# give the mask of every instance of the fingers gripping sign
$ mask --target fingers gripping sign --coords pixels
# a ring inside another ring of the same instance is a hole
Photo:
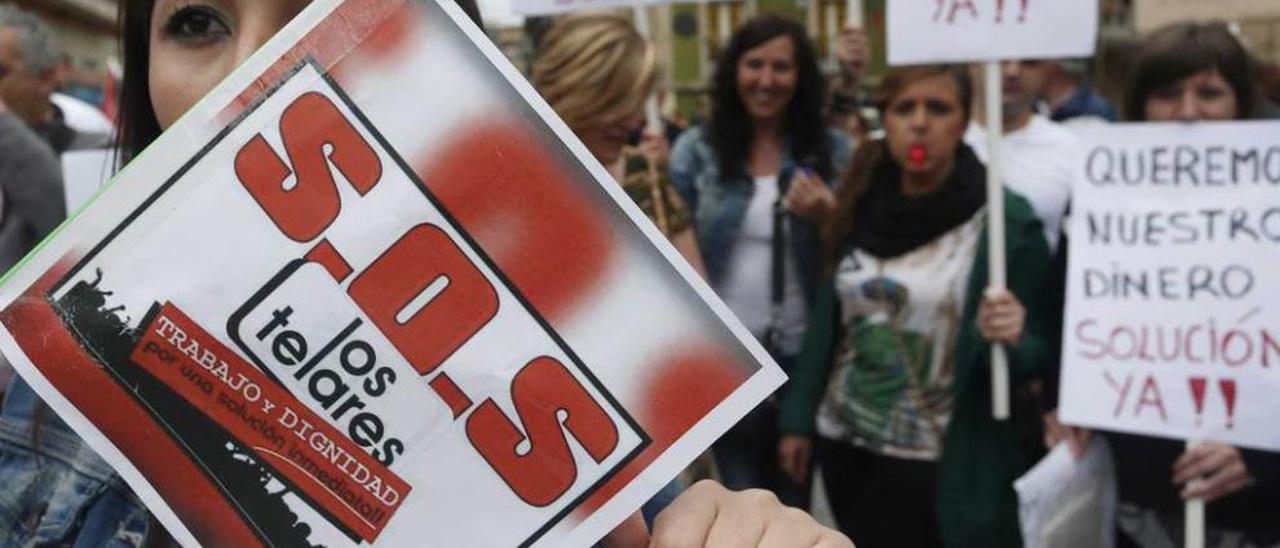
[[[1203,499],[1207,502],[1238,492],[1248,486],[1252,480],[1240,449],[1219,442],[1207,442],[1195,444],[1180,456],[1173,466],[1173,484],[1183,486],[1180,493],[1183,499]]]
[[[853,548],[852,542],[842,534],[822,526],[810,515],[798,509],[784,506],[771,492],[760,490],[733,492],[714,482],[705,480],[690,487],[657,518],[651,536],[649,546],[653,548],[725,547],[810,548]],[[611,544],[606,548],[630,548],[631,545]]]
[[[1026,317],[1026,310],[1017,298],[1012,293],[1002,289],[989,289],[980,305],[978,315],[978,327],[984,339],[990,342],[1016,346],[1021,338],[1025,327]]]

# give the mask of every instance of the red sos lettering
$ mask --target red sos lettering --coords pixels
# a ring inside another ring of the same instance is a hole
[[[353,279],[346,292],[418,372],[427,376],[496,316],[499,300],[494,286],[442,229],[426,222],[410,229]],[[332,164],[362,197],[381,181],[383,172],[377,152],[327,96],[311,91],[295,99],[280,116],[280,134],[287,160],[281,157],[260,133],[243,146],[235,158],[235,171],[242,185],[285,236],[302,244],[318,239],[341,214],[341,200]],[[596,462],[602,462],[618,445],[618,431],[608,414],[561,363],[546,356],[533,359],[513,379],[511,392],[525,436],[491,399],[485,401],[467,418],[467,435],[478,452],[521,499],[534,506],[550,505],[572,486],[578,474],[564,430],[573,435]],[[522,453],[516,448],[527,439],[529,449]]]
[[[496,314],[498,302],[496,293],[480,271],[465,256],[438,228],[426,224],[413,228],[352,282],[348,293],[419,373],[429,374]],[[330,161],[363,197],[381,180],[382,166],[375,150],[332,102],[322,94],[309,92],[296,99],[281,115],[280,131],[288,162],[278,156],[262,135],[255,136],[238,152],[234,166],[241,183],[287,238],[308,243],[321,235],[340,215],[341,203],[336,181],[329,167]],[[438,280],[443,280],[444,288],[420,310],[405,312],[412,302]]]
[[[562,430],[560,413],[564,413],[563,425],[585,449],[595,463],[601,463],[618,445],[618,431],[609,416],[559,361],[545,356],[531,361],[516,374],[511,387],[513,403],[526,431],[524,436],[492,399],[485,400],[466,421],[467,434],[472,444],[519,497],[530,505],[541,507],[554,503],[574,484],[577,474],[575,463]],[[527,441],[530,447],[522,454],[518,446]]]

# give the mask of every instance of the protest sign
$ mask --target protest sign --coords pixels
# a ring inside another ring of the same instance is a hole
[[[0,349],[49,404],[109,462],[184,545],[408,545],[471,546],[589,545],[633,511],[783,380],[767,355],[478,29],[449,1],[317,0],[116,177],[115,181],[8,276],[0,290]]]
[[[1274,396],[1280,388],[1280,283],[1274,275],[1280,268],[1280,124],[1269,122],[1119,125],[1084,129],[1084,139],[1092,144],[1079,169],[1070,228],[1070,260],[1061,390],[1061,420],[1075,425],[1188,440],[1213,439],[1240,446],[1280,451],[1280,431],[1273,426],[1280,404]]]
[[[1216,0],[1209,2],[1202,0],[1136,0],[1133,7],[1135,28],[1142,34],[1172,23],[1186,21],[1239,21],[1252,18],[1264,18],[1273,19],[1280,16],[1280,7],[1272,0]]]
[[[1096,0],[917,0],[887,2],[888,61],[892,65],[1019,59],[1082,57],[1093,55],[1098,29],[1098,6]]]

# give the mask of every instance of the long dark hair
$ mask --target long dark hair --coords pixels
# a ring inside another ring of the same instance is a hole
[[[123,0],[118,4],[118,20],[121,26],[122,75],[119,88],[117,126],[117,158],[120,165],[126,163],[162,133],[149,96],[149,77],[150,23],[155,0]]]
[[[822,233],[822,263],[824,275],[833,273],[843,246],[853,233],[860,203],[863,197],[874,183],[876,175],[887,163],[895,161],[888,151],[888,143],[884,140],[874,140],[859,146],[854,155],[849,172],[845,175],[843,183],[836,192],[836,210],[828,219]],[[878,108],[883,113],[891,101],[916,82],[940,76],[947,76],[955,80],[960,107],[966,119],[970,119],[974,90],[974,83],[971,75],[965,67],[956,65],[923,65],[891,68],[884,77],[876,100]]]
[[[737,82],[738,62],[745,53],[777,37],[788,36],[793,43],[798,77],[796,91],[787,108],[783,130],[790,145],[791,156],[798,160],[815,159],[818,173],[828,179],[832,176],[831,155],[826,141],[823,115],[824,85],[814,48],[804,29],[799,23],[777,15],[764,15],[748,20],[732,37],[718,60],[713,79],[712,102],[709,137],[715,151],[721,176],[728,177],[744,175],[753,132],[752,121],[740,97]]]
[[[123,72],[119,90],[119,104],[117,124],[117,165],[125,164],[160,135],[161,129],[150,98],[149,81],[150,25],[155,0],[121,0],[118,6],[118,19],[121,25],[121,45]],[[482,31],[484,26],[475,0],[453,0]]]
[[[1146,121],[1146,101],[1153,92],[1205,70],[1216,69],[1232,88],[1236,98],[1238,110],[1237,118],[1242,119],[1253,117],[1260,102],[1254,63],[1246,50],[1224,24],[1188,22],[1170,25],[1155,31],[1145,39],[1137,53],[1129,74],[1124,100],[1124,114],[1130,121]]]

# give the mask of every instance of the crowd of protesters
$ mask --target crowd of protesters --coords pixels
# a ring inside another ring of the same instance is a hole
[[[1013,482],[1059,442],[1081,455],[1093,434],[1057,423],[1057,374],[1065,293],[1066,229],[1075,165],[1084,145],[1070,127],[1118,121],[1194,121],[1256,119],[1268,112],[1253,59],[1225,24],[1181,23],[1149,34],[1134,55],[1120,111],[1090,87],[1084,62],[1028,59],[1002,63],[1001,83],[1008,291],[987,292],[986,199],[987,128],[982,127],[976,67],[938,65],[888,69],[876,90],[859,87],[869,52],[864,33],[848,28],[836,41],[837,74],[824,79],[804,27],[780,16],[760,16],[743,23],[720,53],[709,87],[707,120],[684,131],[670,147],[648,146],[649,162],[663,163],[682,200],[667,205],[689,217],[707,279],[722,299],[792,378],[775,398],[759,406],[712,449],[720,480],[730,487],[770,489],[786,504],[808,509],[816,466],[837,527],[861,546],[1019,546],[1023,543]],[[1180,545],[1182,501],[1196,496],[1209,501],[1209,546],[1280,546],[1279,456],[1210,442],[1186,450],[1180,442],[1102,431],[1114,451],[1120,502],[1114,519],[1118,546],[1163,547]],[[993,420],[988,365],[993,342],[1007,347],[1013,380],[1013,420]],[[543,64],[567,64],[546,44],[534,54],[534,82]],[[882,130],[872,139],[861,106],[874,107]],[[538,84],[555,109],[569,120],[557,93]],[[633,134],[644,125],[636,102],[627,121]],[[597,134],[569,122],[590,147]],[[592,16],[568,16],[551,27],[571,26]]]
[[[661,93],[662,58],[624,15],[593,13],[560,17],[541,34],[527,77],[593,155],[791,377],[780,392],[750,414],[713,446],[715,483],[671,484],[605,540],[608,546],[642,546],[651,530],[658,545],[846,546],[879,547],[1021,547],[1015,480],[1059,442],[1081,455],[1094,438],[1105,438],[1113,451],[1120,502],[1114,519],[1119,547],[1165,548],[1180,542],[1182,500],[1207,499],[1210,547],[1280,547],[1280,456],[1213,442],[1193,447],[1147,437],[1083,430],[1058,423],[1056,410],[1073,162],[1083,145],[1069,126],[1127,121],[1244,120],[1273,111],[1262,92],[1261,71],[1225,24],[1180,23],[1147,35],[1133,60],[1119,110],[1092,89],[1082,61],[1019,60],[1001,66],[1008,290],[987,291],[986,136],[973,66],[941,65],[889,68],[874,89],[865,86],[869,44],[862,30],[849,27],[837,38],[835,74],[828,77],[802,24],[767,14],[743,22],[720,53],[710,83],[706,121],[678,132],[646,124],[646,102]],[[162,546],[172,541],[115,472],[64,424],[20,377],[6,385],[0,416],[0,546]],[[116,141],[119,158],[131,159],[304,7],[309,0],[121,1],[124,70]],[[0,5],[0,269],[8,269],[56,226],[66,213],[56,155],[79,141],[52,101],[60,53],[47,28],[29,14]],[[994,344],[1007,348],[1013,388],[1011,421],[993,420],[988,366]],[[837,532],[788,507],[809,510],[818,470]],[[471,0],[456,1],[477,24],[480,16]]]

